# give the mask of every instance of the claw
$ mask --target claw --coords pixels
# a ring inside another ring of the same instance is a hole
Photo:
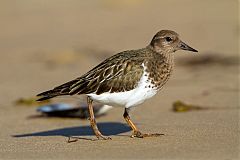
[[[77,142],[78,140],[78,138],[73,137],[69,136],[67,142],[68,143]],[[72,139],[71,140],[71,138],[72,138]]]
[[[101,135],[98,135],[97,138],[99,140],[112,140],[112,138],[110,137],[105,136]]]
[[[98,137],[98,140],[102,140],[100,139],[105,140],[111,140],[111,137]]]
[[[134,133],[129,137],[134,138],[135,137],[139,138],[152,137],[157,137],[165,134],[153,133],[154,134],[148,133],[144,134],[139,131],[134,131]]]

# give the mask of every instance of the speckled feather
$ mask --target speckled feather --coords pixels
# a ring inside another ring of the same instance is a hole
[[[38,94],[43,97],[38,100],[43,100],[62,95],[86,94],[93,93],[99,94],[107,92],[111,93],[128,91],[134,89],[138,84],[138,82],[142,76],[143,72],[143,68],[142,64],[145,64],[149,73],[149,80],[153,84],[158,88],[162,87],[167,80],[171,72],[172,68],[172,59],[170,62],[169,58],[173,58],[168,56],[156,53],[151,49],[147,47],[142,49],[136,50],[125,51],[117,54],[109,58],[104,61],[82,76],[48,91]]]
[[[179,36],[176,32],[168,30],[162,30],[155,35],[148,46],[142,49],[125,51],[112,56],[104,61],[82,76],[59,86],[51,90],[39,94],[37,95],[42,97],[38,101],[49,99],[57,96],[66,95],[84,94],[91,95],[100,95],[106,93],[122,93],[136,89],[136,87],[140,88],[143,86],[139,86],[140,81],[142,78],[147,76],[147,80],[140,85],[146,85],[145,88],[150,87],[154,89],[158,90],[166,83],[169,78],[173,69],[173,52],[174,52],[180,49],[196,52],[198,51],[190,47],[184,43],[179,39]]]

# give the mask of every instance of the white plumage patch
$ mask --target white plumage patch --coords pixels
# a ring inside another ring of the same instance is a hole
[[[142,103],[146,100],[152,97],[156,94],[158,90],[154,86],[148,79],[148,73],[146,73],[146,68],[143,63],[144,71],[143,75],[138,83],[138,85],[135,89],[128,91],[124,92],[110,93],[109,92],[103,93],[99,95],[93,93],[89,94],[87,94],[91,99],[99,102],[104,104],[115,105],[125,107],[127,108],[135,106]]]

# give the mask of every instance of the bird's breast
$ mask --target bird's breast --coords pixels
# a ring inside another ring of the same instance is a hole
[[[173,59],[173,55],[169,55],[167,56],[162,56],[158,58],[154,58],[146,63],[146,73],[148,73],[148,77],[150,82],[158,89],[162,88],[165,83],[167,82],[170,77],[170,76],[172,73],[174,65]]]

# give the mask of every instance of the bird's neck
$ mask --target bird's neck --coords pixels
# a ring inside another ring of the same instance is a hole
[[[160,57],[164,58],[164,61],[167,63],[173,63],[174,57],[173,53],[171,53],[167,51],[162,51],[164,50],[154,48],[152,45],[149,45],[145,48],[149,50],[154,54],[158,55]]]

